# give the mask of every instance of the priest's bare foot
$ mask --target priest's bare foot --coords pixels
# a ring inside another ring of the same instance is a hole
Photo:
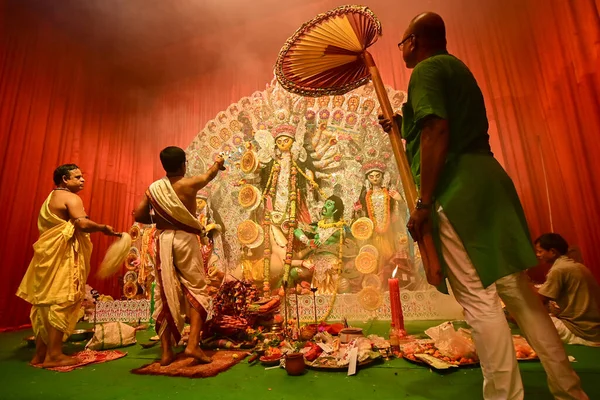
[[[36,353],[30,362],[30,365],[35,366],[43,363],[46,357],[46,352],[44,348],[44,351],[36,350]]]
[[[168,350],[170,351],[163,352],[161,357],[160,364],[162,366],[167,366],[169,365],[173,362],[175,358],[174,354],[172,350]]]
[[[184,349],[184,354],[189,357],[192,357],[198,361],[198,363],[205,364],[211,363],[212,362],[212,358],[207,356],[201,349],[197,347],[193,348],[186,347],[185,351]]]
[[[32,359],[29,364],[33,366],[41,364],[44,362],[45,356],[41,357],[36,354]]]
[[[42,365],[43,368],[47,368],[62,367],[75,365],[80,362],[75,358],[62,354],[54,357],[47,355]]]
[[[43,363],[46,357],[47,349],[47,348],[46,344],[42,341],[40,336],[39,335],[36,339],[36,352],[33,358],[30,362],[30,365],[38,365]]]

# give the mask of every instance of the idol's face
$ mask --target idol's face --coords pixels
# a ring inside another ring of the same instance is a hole
[[[82,173],[80,169],[76,169],[69,171],[69,178],[65,175],[62,179],[66,186],[71,192],[76,193],[83,189],[85,180]]]
[[[367,178],[372,185],[377,186],[381,186],[383,178],[383,173],[379,171],[373,171],[367,174]]]
[[[290,151],[291,148],[294,142],[295,141],[291,138],[286,136],[281,136],[277,138],[275,142],[278,148],[281,152],[286,152]]]
[[[337,210],[335,204],[336,203],[332,200],[326,200],[322,209],[322,216],[328,218],[333,217]]]
[[[198,211],[202,211],[205,207],[207,204],[205,199],[200,198],[196,198],[196,203],[197,209]]]

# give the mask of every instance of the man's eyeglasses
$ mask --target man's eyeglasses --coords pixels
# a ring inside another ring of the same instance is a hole
[[[399,41],[398,45],[397,45],[399,49],[402,49],[403,45],[410,39],[416,37],[414,36],[416,35],[412,34],[408,36],[400,42]]]

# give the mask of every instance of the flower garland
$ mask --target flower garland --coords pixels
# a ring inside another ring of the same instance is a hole
[[[290,193],[289,200],[289,228],[286,249],[286,253],[284,265],[284,269],[283,282],[287,283],[288,282],[293,254],[294,230],[297,224],[296,220],[297,202],[298,194],[296,190],[297,182],[296,178],[298,170],[294,164],[291,169],[289,193]]]
[[[378,234],[386,233],[389,227],[390,223],[390,209],[391,197],[389,194],[387,189],[382,189],[384,196],[384,220],[382,224],[379,224],[376,218],[373,204],[372,199],[373,190],[371,188],[366,195],[366,199],[368,214],[370,219],[374,222],[375,230]]]
[[[263,291],[265,296],[270,296],[270,260],[271,256],[270,235],[271,215],[266,206],[263,225],[264,239],[263,264]],[[275,161],[271,170],[266,187],[263,193],[263,200],[266,201],[266,195],[267,193],[274,195],[275,189],[278,180],[280,167],[279,163]]]
[[[270,275],[270,259],[271,255],[270,240],[270,212],[266,211],[263,224],[264,234],[264,241],[263,264],[263,291],[265,296],[268,297],[270,294],[270,283],[269,279]]]
[[[267,192],[268,192],[270,196],[274,197],[276,193],[275,193],[278,181],[279,175],[279,174],[281,167],[279,163],[278,162],[274,162],[269,179],[266,186],[265,191],[263,194],[263,199]]]

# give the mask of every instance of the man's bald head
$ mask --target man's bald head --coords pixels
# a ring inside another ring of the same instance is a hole
[[[435,54],[446,50],[445,25],[442,18],[437,14],[431,12],[427,12],[418,15],[411,21],[403,36],[403,38],[398,45],[401,52],[407,68],[413,68],[421,61]]]
[[[446,50],[446,31],[444,22],[440,15],[432,12],[427,12],[418,15],[410,22],[408,30],[410,34],[415,35],[421,44],[431,50]]]

